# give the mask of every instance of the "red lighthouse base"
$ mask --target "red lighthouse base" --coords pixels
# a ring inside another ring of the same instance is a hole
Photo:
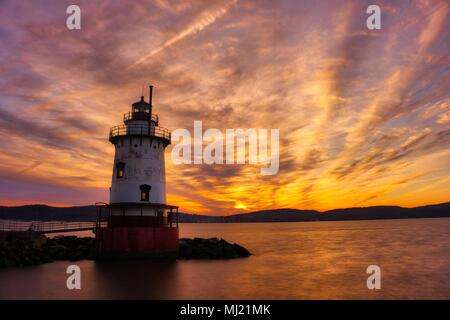
[[[96,231],[97,248],[100,256],[107,257],[165,257],[176,258],[178,254],[179,231],[178,226],[177,212],[169,212],[162,216],[117,216],[111,215],[112,210],[108,205],[109,211],[107,219],[100,219]]]
[[[100,250],[102,254],[108,255],[149,256],[164,254],[165,255],[177,255],[178,249],[178,241],[179,235],[178,228],[156,227],[115,227],[111,228],[103,228],[101,231],[101,246]]]

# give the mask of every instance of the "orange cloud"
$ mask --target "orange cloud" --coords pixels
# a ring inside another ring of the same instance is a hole
[[[208,214],[222,214],[282,207],[323,209],[371,205],[400,205],[409,206],[449,201],[449,146],[450,138],[448,75],[449,41],[449,7],[446,1],[421,1],[405,6],[388,1],[379,3],[383,14],[381,30],[365,30],[365,10],[363,2],[297,1],[204,1],[176,2],[165,0],[130,2],[80,2],[85,23],[80,32],[69,32],[61,22],[62,3],[48,0],[48,5],[14,1],[1,1],[0,61],[0,203],[55,203],[59,205],[87,204],[108,199],[114,148],[108,141],[108,128],[119,123],[122,115],[141,94],[142,85],[155,84],[154,111],[159,114],[161,125],[173,130],[180,127],[192,130],[194,120],[202,120],[204,129],[251,128],[280,129],[280,170],[276,176],[262,176],[256,165],[174,165],[170,159],[171,146],[166,153],[168,201],[180,205],[181,211]],[[13,12],[34,12],[18,18]]]

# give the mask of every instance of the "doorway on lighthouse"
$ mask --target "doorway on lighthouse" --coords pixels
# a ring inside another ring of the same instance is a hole
[[[141,201],[149,201],[149,195],[151,188],[152,187],[146,184],[145,184],[140,186],[141,196]]]

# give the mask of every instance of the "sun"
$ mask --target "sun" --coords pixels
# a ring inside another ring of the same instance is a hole
[[[236,202],[235,203],[234,208],[237,209],[242,209],[246,210],[248,207],[243,203],[239,201],[238,201]]]

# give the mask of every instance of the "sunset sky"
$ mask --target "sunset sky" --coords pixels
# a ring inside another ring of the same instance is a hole
[[[278,175],[262,176],[259,165],[175,165],[170,160],[171,145],[166,152],[168,203],[180,206],[180,211],[204,214],[225,214],[283,207],[320,210],[356,206],[388,205],[415,206],[450,201],[450,4],[447,0],[387,1],[315,1],[234,0],[212,1],[3,1],[0,8],[0,204],[11,205],[38,203],[53,205],[88,205],[98,201],[108,201],[114,150],[108,139],[109,127],[122,123],[122,116],[141,95],[142,86],[155,85],[154,112],[160,116],[160,125],[169,129],[185,128],[192,131],[194,120],[203,120],[203,129],[252,128],[280,128],[280,169]],[[382,11],[382,30],[367,30],[366,9],[369,4],[378,4]],[[81,30],[66,29],[66,7],[75,3],[81,7]]]

